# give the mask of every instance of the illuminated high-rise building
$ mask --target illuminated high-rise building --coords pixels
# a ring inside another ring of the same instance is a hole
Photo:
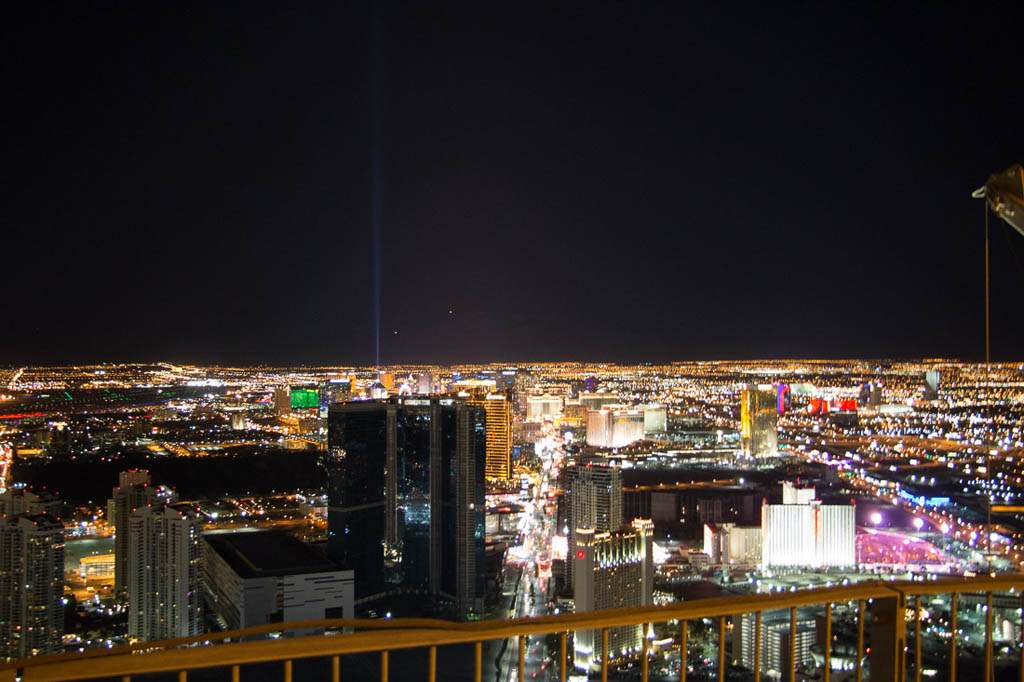
[[[622,524],[622,472],[618,467],[594,462],[570,467],[565,470],[569,528],[568,547],[570,557],[576,554],[576,528],[588,528],[598,533],[610,532],[618,529]],[[572,562],[567,562],[567,586],[572,587],[574,566]]]
[[[579,403],[589,410],[599,410],[608,405],[614,405],[619,403],[619,398],[616,393],[606,392],[588,392],[579,393]]]
[[[429,395],[435,392],[434,389],[434,380],[431,374],[425,373],[420,373],[417,378],[417,387],[416,392],[420,395]]]
[[[766,386],[749,385],[741,392],[741,442],[744,455],[755,457],[768,457],[777,455],[777,426],[778,422],[777,401],[777,393],[770,385]]]
[[[607,406],[599,410],[589,410],[587,414],[587,444],[598,447],[619,448],[644,438],[645,430],[645,411],[640,408],[636,409],[619,406]]]
[[[200,590],[201,562],[200,536],[202,519],[190,506],[183,505],[157,505],[138,508],[129,515],[127,533],[128,559],[127,563],[128,623],[128,637],[141,642],[200,634],[203,630]]]
[[[659,404],[650,404],[643,406],[644,435],[663,435],[667,433],[667,409],[665,405]]]
[[[0,519],[0,659],[14,659],[43,654],[58,653],[63,650],[64,614],[62,604],[64,581],[64,558],[65,548],[63,523],[47,514],[20,513]]]
[[[762,614],[749,613],[738,616],[734,622],[732,645],[732,656],[735,664],[751,669],[755,668],[759,647],[761,669],[772,679],[780,678],[787,670],[807,664],[813,664],[812,648],[817,640],[817,623],[813,615],[806,613],[804,609],[797,609],[796,622],[796,636],[793,640],[791,614],[781,611],[765,611],[761,624],[757,623],[757,616]],[[757,633],[760,629],[760,647],[757,646]],[[795,662],[790,661],[790,651],[795,654]]]
[[[149,506],[158,502],[158,489],[151,484],[149,471],[142,469],[120,472],[118,486],[113,489],[111,498],[108,502],[108,523],[113,523],[115,535],[115,598],[122,601],[128,598],[128,526],[131,513],[137,509]]]
[[[564,399],[560,396],[555,396],[548,394],[543,395],[530,395],[526,397],[527,419],[531,421],[540,421],[549,420],[562,414]]]
[[[344,378],[332,378],[321,383],[319,387],[319,412],[321,418],[326,418],[330,405],[351,400],[352,396],[352,383],[350,379],[346,377]]]
[[[575,576],[573,592],[575,613],[581,613],[604,609],[649,606],[653,603],[654,565],[653,552],[653,522],[648,519],[635,519],[629,528],[610,532],[596,532],[592,529],[583,527],[576,529],[577,545],[571,557]],[[643,625],[631,625],[611,628],[608,632],[608,658],[613,659],[636,654],[642,650]],[[600,630],[578,630],[575,635],[575,667],[585,670],[602,660],[602,643]]]
[[[22,514],[39,515],[44,514],[59,521],[63,516],[62,512],[63,504],[58,496],[51,491],[31,489],[20,483],[13,486],[0,495],[0,513],[9,518],[13,518]]]
[[[280,416],[290,413],[291,409],[291,389],[287,386],[274,388],[273,401],[275,413]]]
[[[348,403],[329,409],[329,447],[325,459],[328,476],[328,554],[344,568],[354,570],[356,603],[411,589],[452,601],[460,618],[482,612],[485,589],[483,568],[485,535],[486,412],[483,407],[468,404],[464,399],[434,397],[430,398],[404,398]]]
[[[762,564],[763,568],[788,567],[851,567],[856,564],[855,525],[855,507],[851,505],[825,505],[814,498],[815,488],[799,488],[784,482],[783,504],[762,504]]]
[[[483,407],[486,414],[486,463],[485,476],[488,481],[507,481],[511,476],[511,459],[513,420],[511,400],[504,394],[490,394],[482,399],[471,399],[467,403]]]

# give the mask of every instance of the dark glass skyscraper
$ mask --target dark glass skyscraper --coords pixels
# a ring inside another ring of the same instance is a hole
[[[390,593],[412,592],[432,594],[452,599],[461,618],[481,610],[484,593],[484,533],[485,411],[458,399],[436,398],[402,398],[335,405],[329,410],[329,449],[326,457],[329,479],[328,545],[330,556],[355,572],[356,600],[367,600]]]

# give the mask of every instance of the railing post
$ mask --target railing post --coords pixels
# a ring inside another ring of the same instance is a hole
[[[906,596],[899,592],[896,596],[876,599],[872,602],[871,649],[871,682],[898,682],[904,680],[906,637]]]
[[[789,682],[795,682],[796,660],[797,619],[797,608],[792,606],[790,610],[789,655],[789,671],[788,678]]]
[[[858,627],[857,654],[855,666],[855,682],[862,682],[862,662],[864,655],[864,631],[865,609],[865,602],[859,599],[858,606]]]
[[[475,658],[474,681],[477,682],[481,682],[482,678],[482,642],[475,642]],[[436,647],[431,647],[431,657],[436,659]]]
[[[292,682],[293,675],[292,666],[292,660],[289,659],[284,661],[284,682]]]
[[[825,616],[824,659],[823,682],[830,682],[831,653],[832,631],[832,604],[828,602],[825,606]]]
[[[559,675],[560,682],[566,682],[567,678],[567,632],[562,632],[560,636],[560,677]]]
[[[986,626],[985,653],[984,657],[985,663],[985,667],[984,678],[985,682],[992,682],[992,668],[993,664],[992,635],[993,617],[992,613],[993,607],[993,602],[992,591],[986,592],[986,613],[985,628]]]
[[[680,670],[680,682],[686,682],[686,680],[688,669],[687,657],[688,651],[688,622],[684,619],[681,623],[681,627],[680,631],[681,635],[680,652],[681,665]]]
[[[428,682],[436,682],[436,660],[437,650],[436,646],[431,646],[429,649],[428,664]]]
[[[1019,678],[1020,682],[1024,682],[1024,594],[1022,594],[1021,611],[1022,615],[1021,624],[1021,632],[1020,655],[1021,656],[1019,668]]]
[[[648,669],[649,665],[648,662],[649,640],[646,631],[646,627],[642,626],[643,637],[642,638],[642,650],[641,673],[641,678],[642,682],[648,682]]]
[[[916,626],[915,633],[915,682],[921,682],[922,676],[922,668],[921,661],[922,655],[921,651],[922,629],[922,603],[923,595],[917,595],[915,602],[916,607],[915,622]]]
[[[725,616],[721,616],[719,619],[719,636],[718,667],[718,678],[719,682],[724,682],[725,678]]]
[[[385,650],[381,652],[381,682],[388,682],[389,676],[389,663],[388,652],[389,651]]]
[[[950,623],[951,634],[950,643],[950,654],[949,678],[952,682],[956,680],[957,665],[958,625],[957,619],[958,599],[958,594],[954,592],[951,596]]]
[[[340,682],[340,657],[336,655],[332,656],[331,665],[331,676],[332,682]],[[233,677],[233,682],[239,682],[238,677]],[[237,671],[237,666],[234,667]]]
[[[518,678],[519,682],[525,682],[525,654],[526,640],[525,636],[520,635],[519,639],[518,656]]]
[[[761,658],[762,654],[761,650],[762,628],[762,612],[757,610],[755,621],[755,629],[754,681],[759,682],[761,674]]]
[[[603,628],[602,631],[601,676],[601,682],[607,682],[608,674],[608,641],[609,637],[608,628]]]

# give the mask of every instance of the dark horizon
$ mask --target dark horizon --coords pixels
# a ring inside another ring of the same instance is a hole
[[[970,194],[992,174],[1024,160],[1021,89],[1009,87],[1024,69],[1013,21],[999,7],[709,7],[588,5],[584,7],[399,6],[391,3],[293,7],[270,4],[88,7],[72,3],[20,5],[1,29],[12,54],[6,65],[10,237],[5,238],[7,299],[0,365],[159,361],[206,365],[373,365],[376,352],[376,300],[380,296],[380,364],[470,364],[494,358],[599,358],[593,362],[661,362],[724,358],[984,358],[983,205]],[[992,359],[1018,362],[1024,329],[1024,239],[991,217]],[[373,242],[380,224],[379,270]]]

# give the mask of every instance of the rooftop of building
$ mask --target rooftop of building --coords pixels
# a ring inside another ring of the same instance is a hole
[[[336,571],[337,566],[313,548],[284,531],[269,531],[217,533],[204,535],[203,538],[210,548],[218,553],[241,578],[253,578]]]

